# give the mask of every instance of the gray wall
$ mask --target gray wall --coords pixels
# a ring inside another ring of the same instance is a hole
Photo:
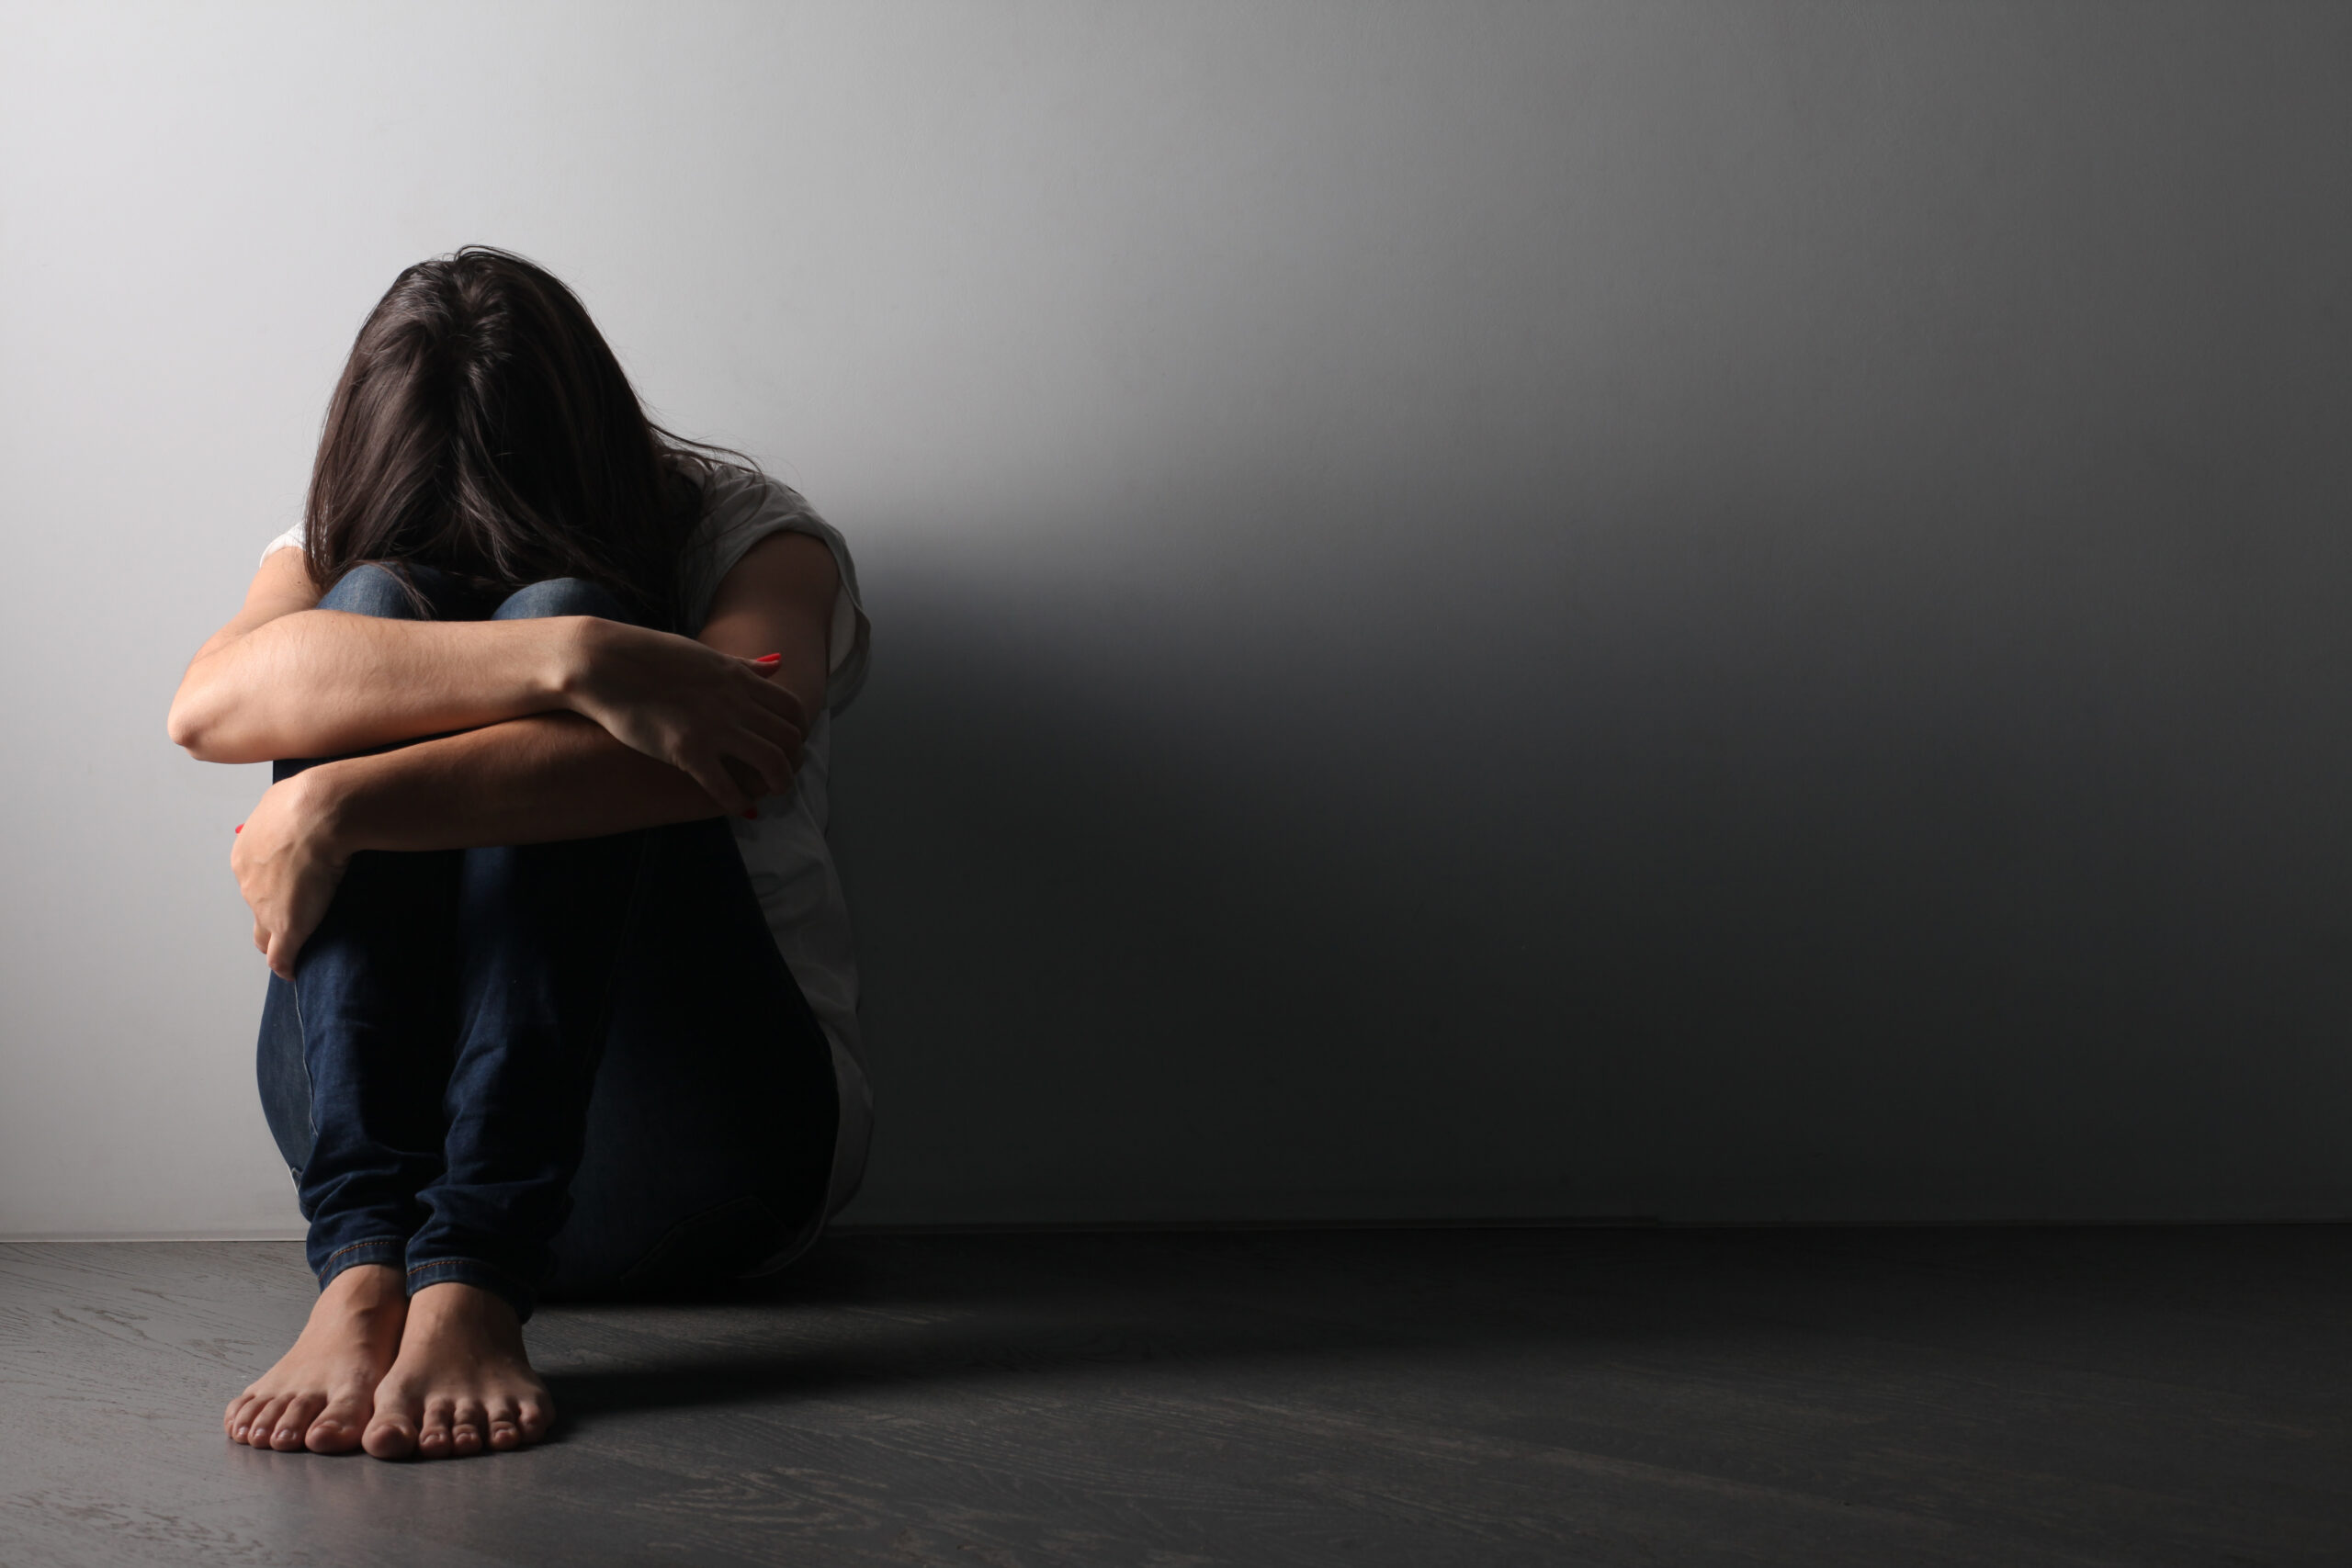
[[[0,1233],[267,1231],[294,1217],[253,1101],[247,1057],[261,976],[223,861],[259,775],[181,761],[160,733],[181,660],[233,606],[259,544],[296,509],[323,394],[360,314],[401,263],[478,238],[537,254],[578,285],[665,416],[762,455],[850,532],[879,626],[876,678],[841,733],[839,836],[865,945],[881,1128],[864,1221],[1642,1215],[1688,1220],[2296,1216],[2352,1214],[2346,570],[2352,563],[2352,11],[2250,5],[1098,5],[8,9],[0,64],[0,487],[10,547],[0,658],[9,834],[0,853]]]

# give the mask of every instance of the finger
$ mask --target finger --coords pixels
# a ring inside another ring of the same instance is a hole
[[[255,948],[266,957],[268,951],[268,933],[263,924],[256,919],[253,928],[253,942]]]
[[[268,966],[273,973],[290,981],[294,978],[295,959],[300,944],[281,933],[273,938],[266,953]]]
[[[806,728],[808,721],[806,707],[798,695],[789,687],[763,680],[752,683],[750,688],[757,711],[788,723],[798,728]]]
[[[685,770],[712,799],[729,815],[741,816],[750,811],[755,803],[750,794],[735,782],[721,759],[692,764]]]
[[[762,680],[752,688],[763,706],[789,719],[796,727],[805,729],[808,722],[806,707],[798,695],[788,687],[776,683],[771,680]]]
[[[745,718],[742,730],[778,749],[789,759],[797,759],[806,745],[805,730],[784,714],[763,711]]]
[[[739,788],[744,791],[750,801],[750,807],[740,814],[747,818],[757,819],[759,801],[770,793],[766,780],[753,765],[733,755],[722,757],[722,765]]]
[[[782,747],[756,733],[746,731],[738,736],[729,746],[729,762],[741,765],[736,776],[742,778],[744,769],[755,774],[761,785],[759,794],[763,796],[783,794],[790,788],[794,772],[791,753]]]

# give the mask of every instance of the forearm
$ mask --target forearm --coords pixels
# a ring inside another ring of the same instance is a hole
[[[279,617],[198,657],[185,679],[169,717],[172,739],[203,761],[237,762],[335,755],[425,736],[471,729],[566,706],[566,692],[581,666],[587,617],[469,622],[401,621],[313,608]]]
[[[340,853],[367,850],[424,851],[578,839],[721,815],[721,807],[687,773],[622,744],[599,726],[575,716],[549,714],[515,719],[371,755],[318,764],[294,780],[314,793],[322,824]]]

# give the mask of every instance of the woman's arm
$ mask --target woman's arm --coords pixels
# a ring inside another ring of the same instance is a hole
[[[166,722],[171,739],[202,761],[242,762],[333,755],[566,707],[562,694],[582,657],[577,618],[502,622],[398,621],[317,609],[320,594],[299,549],[278,548],[264,558],[239,615],[204,643],[185,673]]]
[[[232,865],[255,918],[254,941],[277,972],[290,976],[299,949],[322,916],[351,853],[363,850],[428,850],[581,838],[713,816],[747,807],[753,791],[738,784],[715,789],[572,714],[544,714],[498,723],[379,753],[321,763],[270,788],[237,837]],[[771,671],[762,682],[796,713],[820,713],[825,702],[830,630],[839,575],[824,545],[801,535],[776,535],[753,548],[723,581],[699,642],[750,667]],[[771,794],[788,787],[797,740],[779,776],[768,769],[759,784]],[[774,663],[753,666],[756,652],[776,654]]]
[[[786,780],[805,724],[805,711],[752,660],[724,652],[707,637],[699,641],[590,616],[469,622],[402,621],[323,610],[300,551],[280,548],[264,559],[241,614],[205,644],[189,666],[166,723],[172,739],[201,761],[232,762],[338,755],[545,713],[571,712],[594,720],[624,743],[692,775],[718,800],[730,803],[743,793],[737,781]]]
[[[342,849],[424,850],[537,842],[582,838],[751,809],[756,798],[789,789],[803,715],[821,712],[826,699],[831,620],[839,579],[829,549],[806,536],[776,534],[752,548],[722,582],[699,641],[757,667],[796,717],[793,750],[776,773],[714,790],[571,715],[542,715],[423,741],[397,750],[315,765],[287,784],[309,780],[326,829]]]

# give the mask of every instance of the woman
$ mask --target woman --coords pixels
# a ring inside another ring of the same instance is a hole
[[[227,1434],[258,1448],[452,1458],[530,1444],[553,1416],[519,1334],[539,1293],[658,1288],[768,1271],[787,1263],[855,1188],[870,1105],[855,1054],[855,975],[842,899],[823,840],[830,722],[863,678],[868,633],[843,541],[790,490],[654,426],[580,301],[550,275],[515,255],[475,246],[404,271],[363,325],[330,404],[302,524],[266,548],[242,611],[197,653],[172,707],[171,739],[202,761],[276,762],[275,781],[237,832],[231,860],[270,972],[258,1061],[265,1112],[297,1183],[322,1295],[294,1348],[228,1406]]]

